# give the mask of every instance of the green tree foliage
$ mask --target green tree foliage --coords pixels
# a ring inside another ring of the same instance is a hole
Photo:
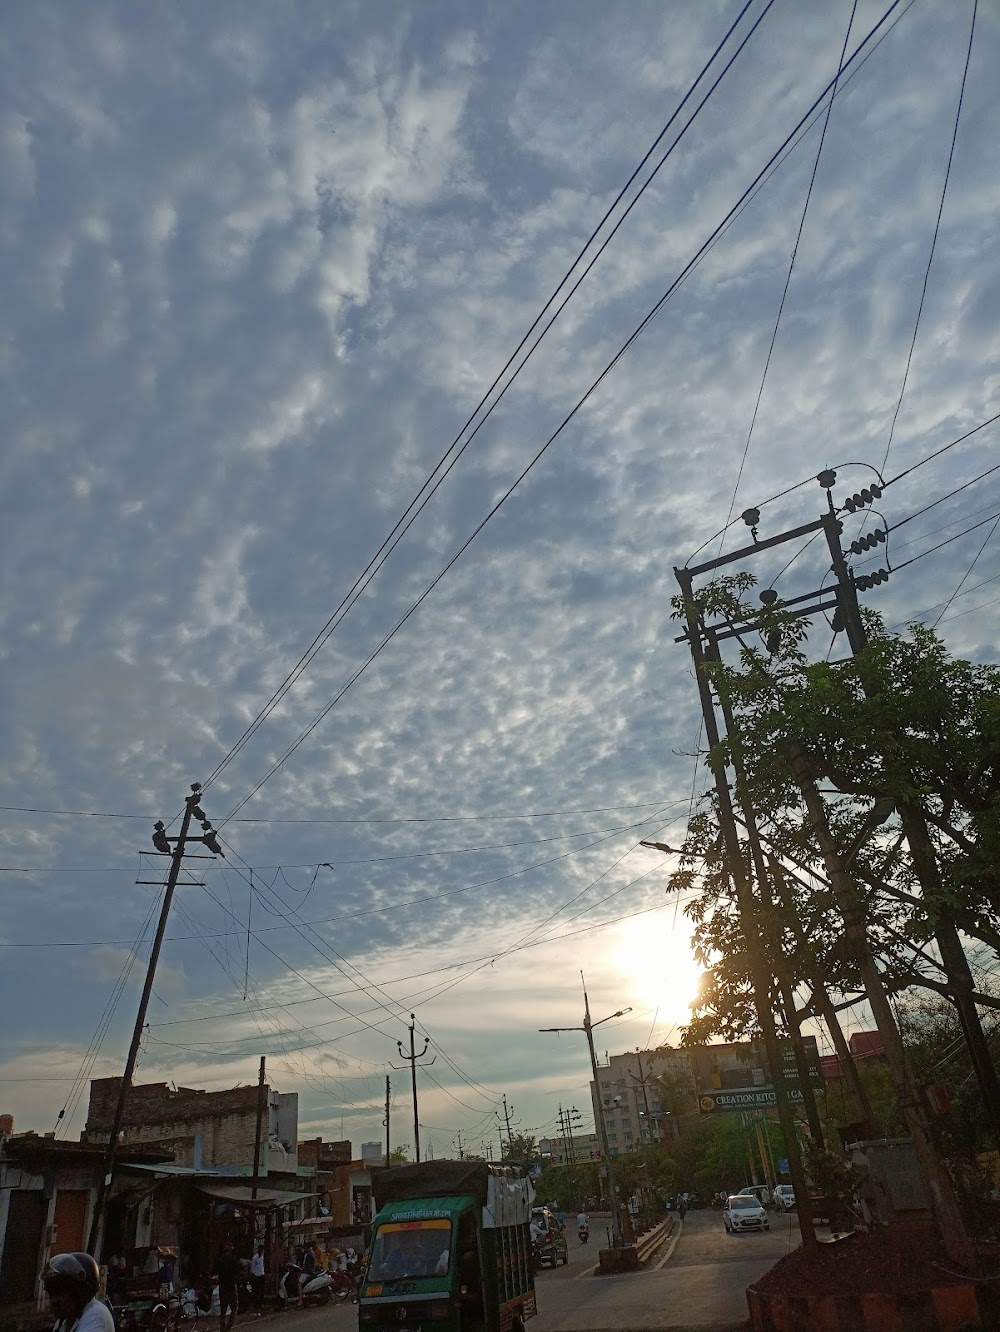
[[[509,1161],[529,1166],[541,1163],[541,1158],[536,1140],[533,1135],[518,1133],[512,1133],[508,1142],[503,1143],[503,1159]]]
[[[391,1149],[389,1159],[391,1164],[401,1164],[409,1162],[409,1144],[402,1144]]]
[[[869,645],[853,659],[836,664],[810,660],[806,651],[807,624],[777,604],[762,609],[749,603],[750,575],[720,579],[699,594],[698,613],[710,619],[756,620],[759,631],[743,635],[737,665],[710,665],[714,690],[733,710],[734,731],[709,758],[712,765],[731,763],[738,748],[752,804],[759,813],[769,856],[783,857],[772,902],[761,896],[759,926],[764,945],[788,960],[796,989],[818,980],[843,996],[861,991],[857,960],[845,948],[845,921],[831,890],[812,871],[824,871],[789,759],[789,741],[802,745],[810,770],[825,784],[830,824],[856,884],[857,905],[890,990],[916,985],[941,992],[945,980],[932,943],[941,919],[951,919],[964,933],[998,950],[1000,932],[1000,669],[951,659],[934,632],[913,624],[905,635],[887,633],[877,615],[865,614]],[[713,796],[691,823],[671,891],[695,893],[685,909],[694,922],[695,955],[709,970],[684,1039],[689,1043],[756,1035],[748,963]],[[914,862],[894,808],[920,806],[931,828],[932,874]],[[745,847],[745,873],[757,879]]]

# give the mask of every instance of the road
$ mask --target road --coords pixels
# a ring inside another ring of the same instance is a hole
[[[528,1332],[682,1332],[723,1332],[748,1326],[745,1288],[800,1242],[795,1217],[773,1217],[770,1234],[726,1235],[719,1212],[690,1211],[670,1242],[638,1273],[612,1277],[596,1276],[594,1270],[603,1236],[599,1222],[595,1222],[588,1245],[583,1246],[569,1226],[569,1265],[543,1270],[535,1276],[539,1316],[528,1324]],[[281,1316],[288,1324],[287,1332],[357,1332],[357,1306],[339,1304],[303,1312],[292,1311]]]
[[[746,1288],[800,1241],[795,1217],[773,1217],[769,1234],[727,1235],[718,1211],[691,1211],[662,1250],[652,1258],[643,1272],[611,1277],[591,1275],[597,1256],[593,1242],[583,1247],[573,1235],[570,1242],[570,1265],[537,1276],[539,1317],[529,1325],[530,1332],[639,1332],[648,1330],[731,1329],[747,1325]]]

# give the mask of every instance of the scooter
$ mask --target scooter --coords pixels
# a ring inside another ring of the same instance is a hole
[[[578,1234],[580,1242],[586,1244],[588,1241],[589,1235],[589,1231],[588,1227],[584,1225],[580,1225],[578,1229]]]
[[[329,1272],[320,1272],[308,1278],[301,1288],[303,1302],[311,1304],[325,1305],[329,1302],[337,1284]],[[295,1262],[289,1262],[278,1288],[279,1303],[285,1308],[298,1303],[300,1291],[299,1282],[301,1268]]]

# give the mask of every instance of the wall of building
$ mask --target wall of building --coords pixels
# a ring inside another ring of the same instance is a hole
[[[673,1141],[679,1131],[677,1125],[684,1114],[696,1109],[695,1082],[688,1052],[665,1047],[661,1049],[610,1055],[606,1064],[598,1066],[598,1084],[590,1083],[595,1125],[603,1115],[611,1156],[625,1154],[649,1143]],[[674,1089],[669,1106],[654,1081],[662,1075]]]
[[[121,1140],[126,1146],[154,1147],[173,1154],[177,1164],[201,1168],[227,1169],[249,1172],[253,1165],[257,1124],[257,1086],[248,1086],[214,1092],[170,1087],[165,1083],[136,1085],[129,1094]],[[281,1094],[265,1087],[267,1101],[266,1126],[262,1124],[261,1171],[297,1169],[297,1093]],[[112,1126],[120,1084],[120,1078],[93,1079],[84,1137],[89,1142],[105,1142]]]

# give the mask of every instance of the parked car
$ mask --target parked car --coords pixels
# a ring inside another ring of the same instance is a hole
[[[557,1217],[546,1207],[534,1207],[531,1212],[530,1227],[534,1260],[537,1267],[548,1265],[554,1268],[560,1262],[568,1264],[568,1244],[564,1228],[560,1225]]]
[[[723,1210],[724,1225],[727,1233],[734,1235],[741,1232],[754,1230],[759,1231],[769,1231],[769,1221],[765,1209],[757,1198],[749,1194],[740,1194],[729,1197]]]
[[[790,1184],[780,1184],[775,1187],[772,1197],[773,1204],[777,1210],[784,1211],[794,1210],[795,1206],[795,1200],[793,1188]]]
[[[738,1191],[738,1196],[752,1196],[756,1197],[763,1207],[766,1209],[771,1199],[770,1191],[766,1185],[755,1185],[742,1188]]]

